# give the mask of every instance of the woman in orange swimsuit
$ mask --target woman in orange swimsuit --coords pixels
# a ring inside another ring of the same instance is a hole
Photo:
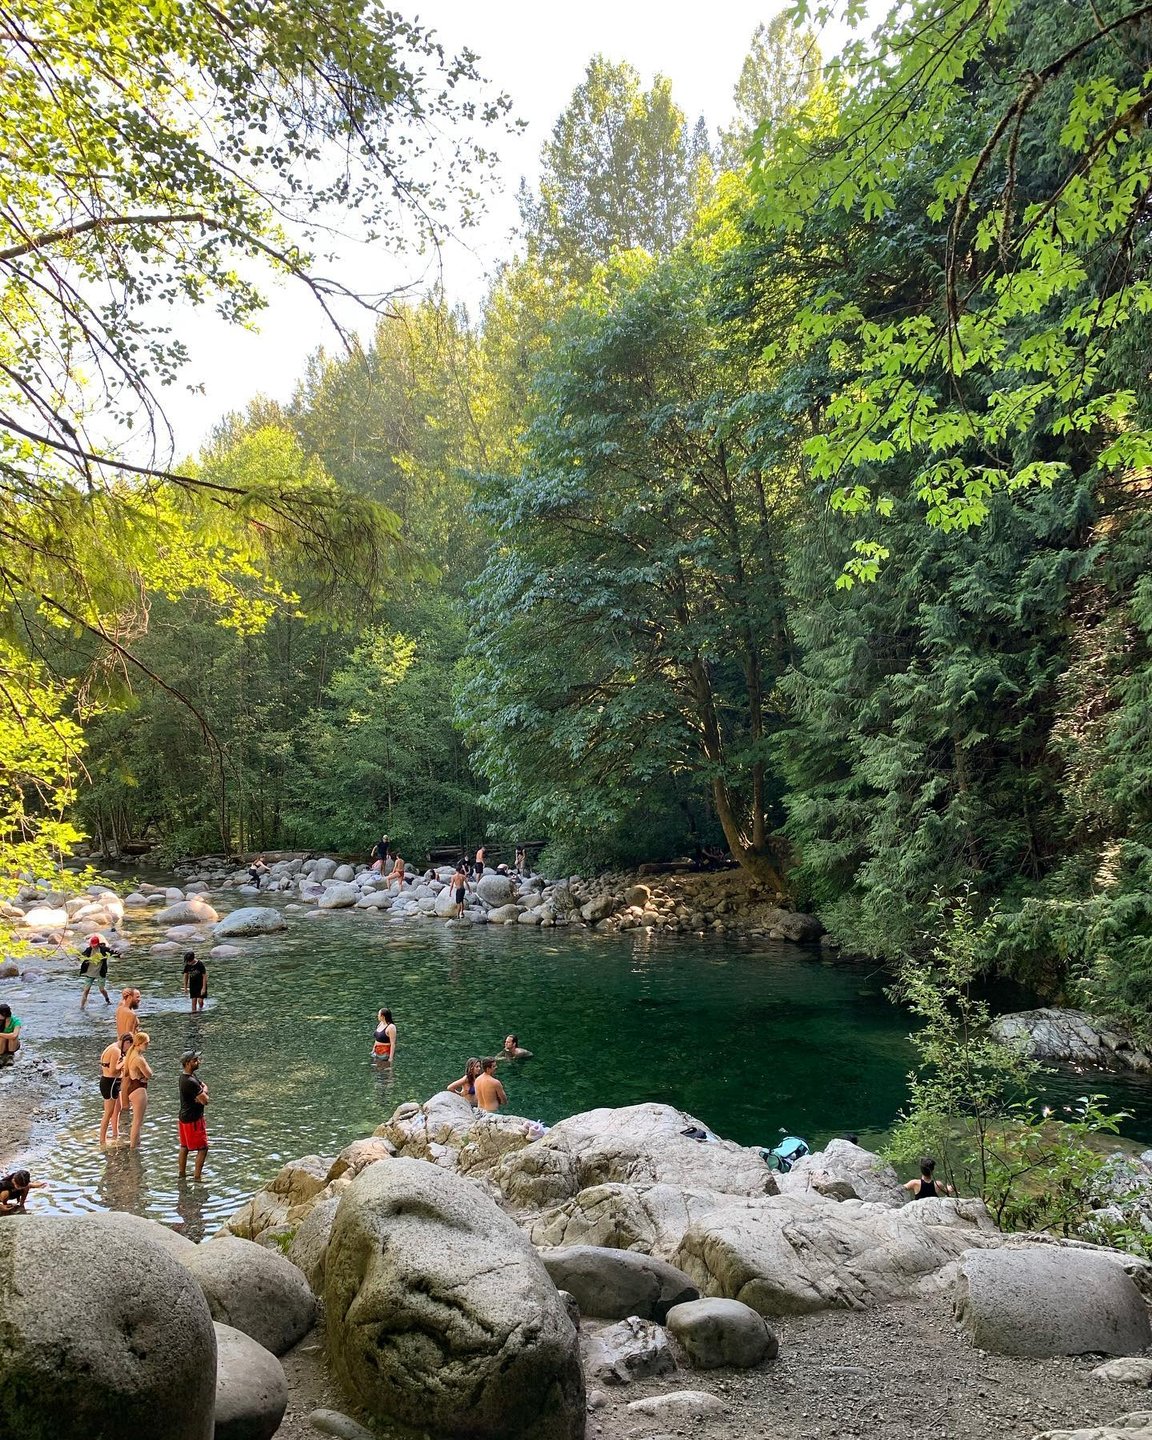
[[[154,1073],[143,1056],[150,1042],[150,1038],[146,1032],[137,1031],[133,1037],[132,1046],[124,1060],[123,1071],[123,1097],[131,1112],[130,1149],[137,1149],[143,1121],[148,1105],[147,1086]]]
[[[390,1009],[383,1008],[378,1011],[378,1024],[374,1033],[373,1056],[378,1059],[395,1059],[397,1032]]]

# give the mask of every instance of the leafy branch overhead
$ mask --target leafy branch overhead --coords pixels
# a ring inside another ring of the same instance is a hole
[[[1082,467],[1131,478],[1152,462],[1152,432],[1138,402],[1147,367],[1132,372],[1116,362],[1152,305],[1146,262],[1152,143],[1144,118],[1152,104],[1151,6],[1130,1],[1040,9],[1024,0],[923,0],[900,9],[872,42],[856,41],[828,71],[837,106],[809,110],[762,149],[753,176],[760,222],[768,232],[802,234],[827,207],[844,211],[865,229],[882,228],[898,206],[897,193],[911,171],[926,177],[925,218],[935,233],[939,268],[931,287],[914,301],[866,315],[832,275],[803,294],[792,324],[773,349],[786,359],[818,346],[829,356],[833,381],[819,428],[805,446],[813,477],[833,483],[833,504],[851,514],[874,513],[878,522],[846,566],[843,584],[873,577],[884,558],[883,518],[890,508],[886,471],[907,456],[929,522],[949,531],[982,522],[994,492],[1049,485]],[[797,18],[824,20],[834,7],[797,5]]]

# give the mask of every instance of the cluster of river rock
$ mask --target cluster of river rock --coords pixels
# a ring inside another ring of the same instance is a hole
[[[665,1105],[645,1104],[572,1116],[538,1139],[519,1117],[479,1115],[458,1095],[402,1105],[377,1131],[334,1157],[306,1156],[284,1167],[214,1238],[198,1246],[150,1221],[127,1216],[19,1217],[0,1226],[0,1412],[12,1434],[88,1440],[114,1415],[118,1432],[167,1440],[266,1440],[279,1428],[289,1396],[280,1357],[320,1322],[330,1372],[359,1418],[407,1440],[582,1440],[590,1412],[625,1405],[639,1435],[700,1428],[724,1412],[721,1399],[692,1383],[692,1372],[770,1365],[778,1350],[774,1318],[825,1309],[876,1306],[914,1296],[949,1296],[964,1333],[981,1349],[1022,1356],[1096,1353],[1134,1358],[1149,1345],[1152,1266],[1125,1253],[1050,1237],[1001,1235],[976,1200],[910,1201],[886,1163],[847,1141],[837,1141],[778,1177],[756,1149],[688,1135],[700,1122]],[[316,1428],[348,1437],[369,1435],[349,1414],[315,1413]],[[1148,1384],[1152,1361],[1128,1358],[1128,1379]],[[655,1376],[660,1388],[630,1402],[628,1386]]]

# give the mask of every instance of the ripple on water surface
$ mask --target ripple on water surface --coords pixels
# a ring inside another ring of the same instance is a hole
[[[374,1128],[403,1100],[424,1098],[462,1074],[468,1056],[497,1052],[511,1030],[536,1058],[500,1066],[512,1112],[549,1123],[580,1110],[658,1100],[684,1108],[724,1135],[745,1143],[773,1144],[782,1131],[804,1135],[814,1144],[849,1129],[866,1138],[888,1127],[903,1101],[911,1056],[907,1018],[890,1005],[868,968],[821,963],[814,953],[770,942],[498,927],[450,927],[434,921],[402,923],[346,911],[316,921],[293,914],[286,933],[243,940],[243,956],[209,963],[211,995],[205,1015],[193,1018],[182,995],[180,955],[150,956],[144,926],[131,927],[142,948],[118,962],[109,985],[139,984],[154,1071],[141,1153],[98,1150],[98,1056],[112,1034],[111,1011],[100,1006],[80,1015],[75,988],[57,979],[46,985],[28,1040],[90,1080],[75,1118],[37,1163],[52,1189],[36,1206],[72,1212],[108,1208],[136,1210],[184,1227],[195,1237],[210,1232],[288,1159],[306,1153],[330,1154]],[[203,1186],[179,1186],[175,1175],[178,1056],[188,1048],[203,1049],[211,1147]],[[385,1004],[394,1012],[400,1042],[392,1065],[372,1061],[370,1050],[376,1010]]]

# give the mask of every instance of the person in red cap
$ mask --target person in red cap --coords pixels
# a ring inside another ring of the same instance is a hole
[[[179,1082],[179,1179],[185,1179],[188,1154],[195,1153],[194,1180],[200,1182],[204,1160],[208,1147],[204,1110],[209,1098],[207,1086],[195,1076],[200,1064],[200,1052],[186,1051],[181,1058],[182,1073]]]
[[[82,953],[82,961],[80,970],[83,986],[81,1001],[81,1008],[86,1008],[93,983],[97,985],[107,1004],[112,1004],[105,984],[108,971],[108,960],[111,950],[101,935],[95,934],[90,936]]]

